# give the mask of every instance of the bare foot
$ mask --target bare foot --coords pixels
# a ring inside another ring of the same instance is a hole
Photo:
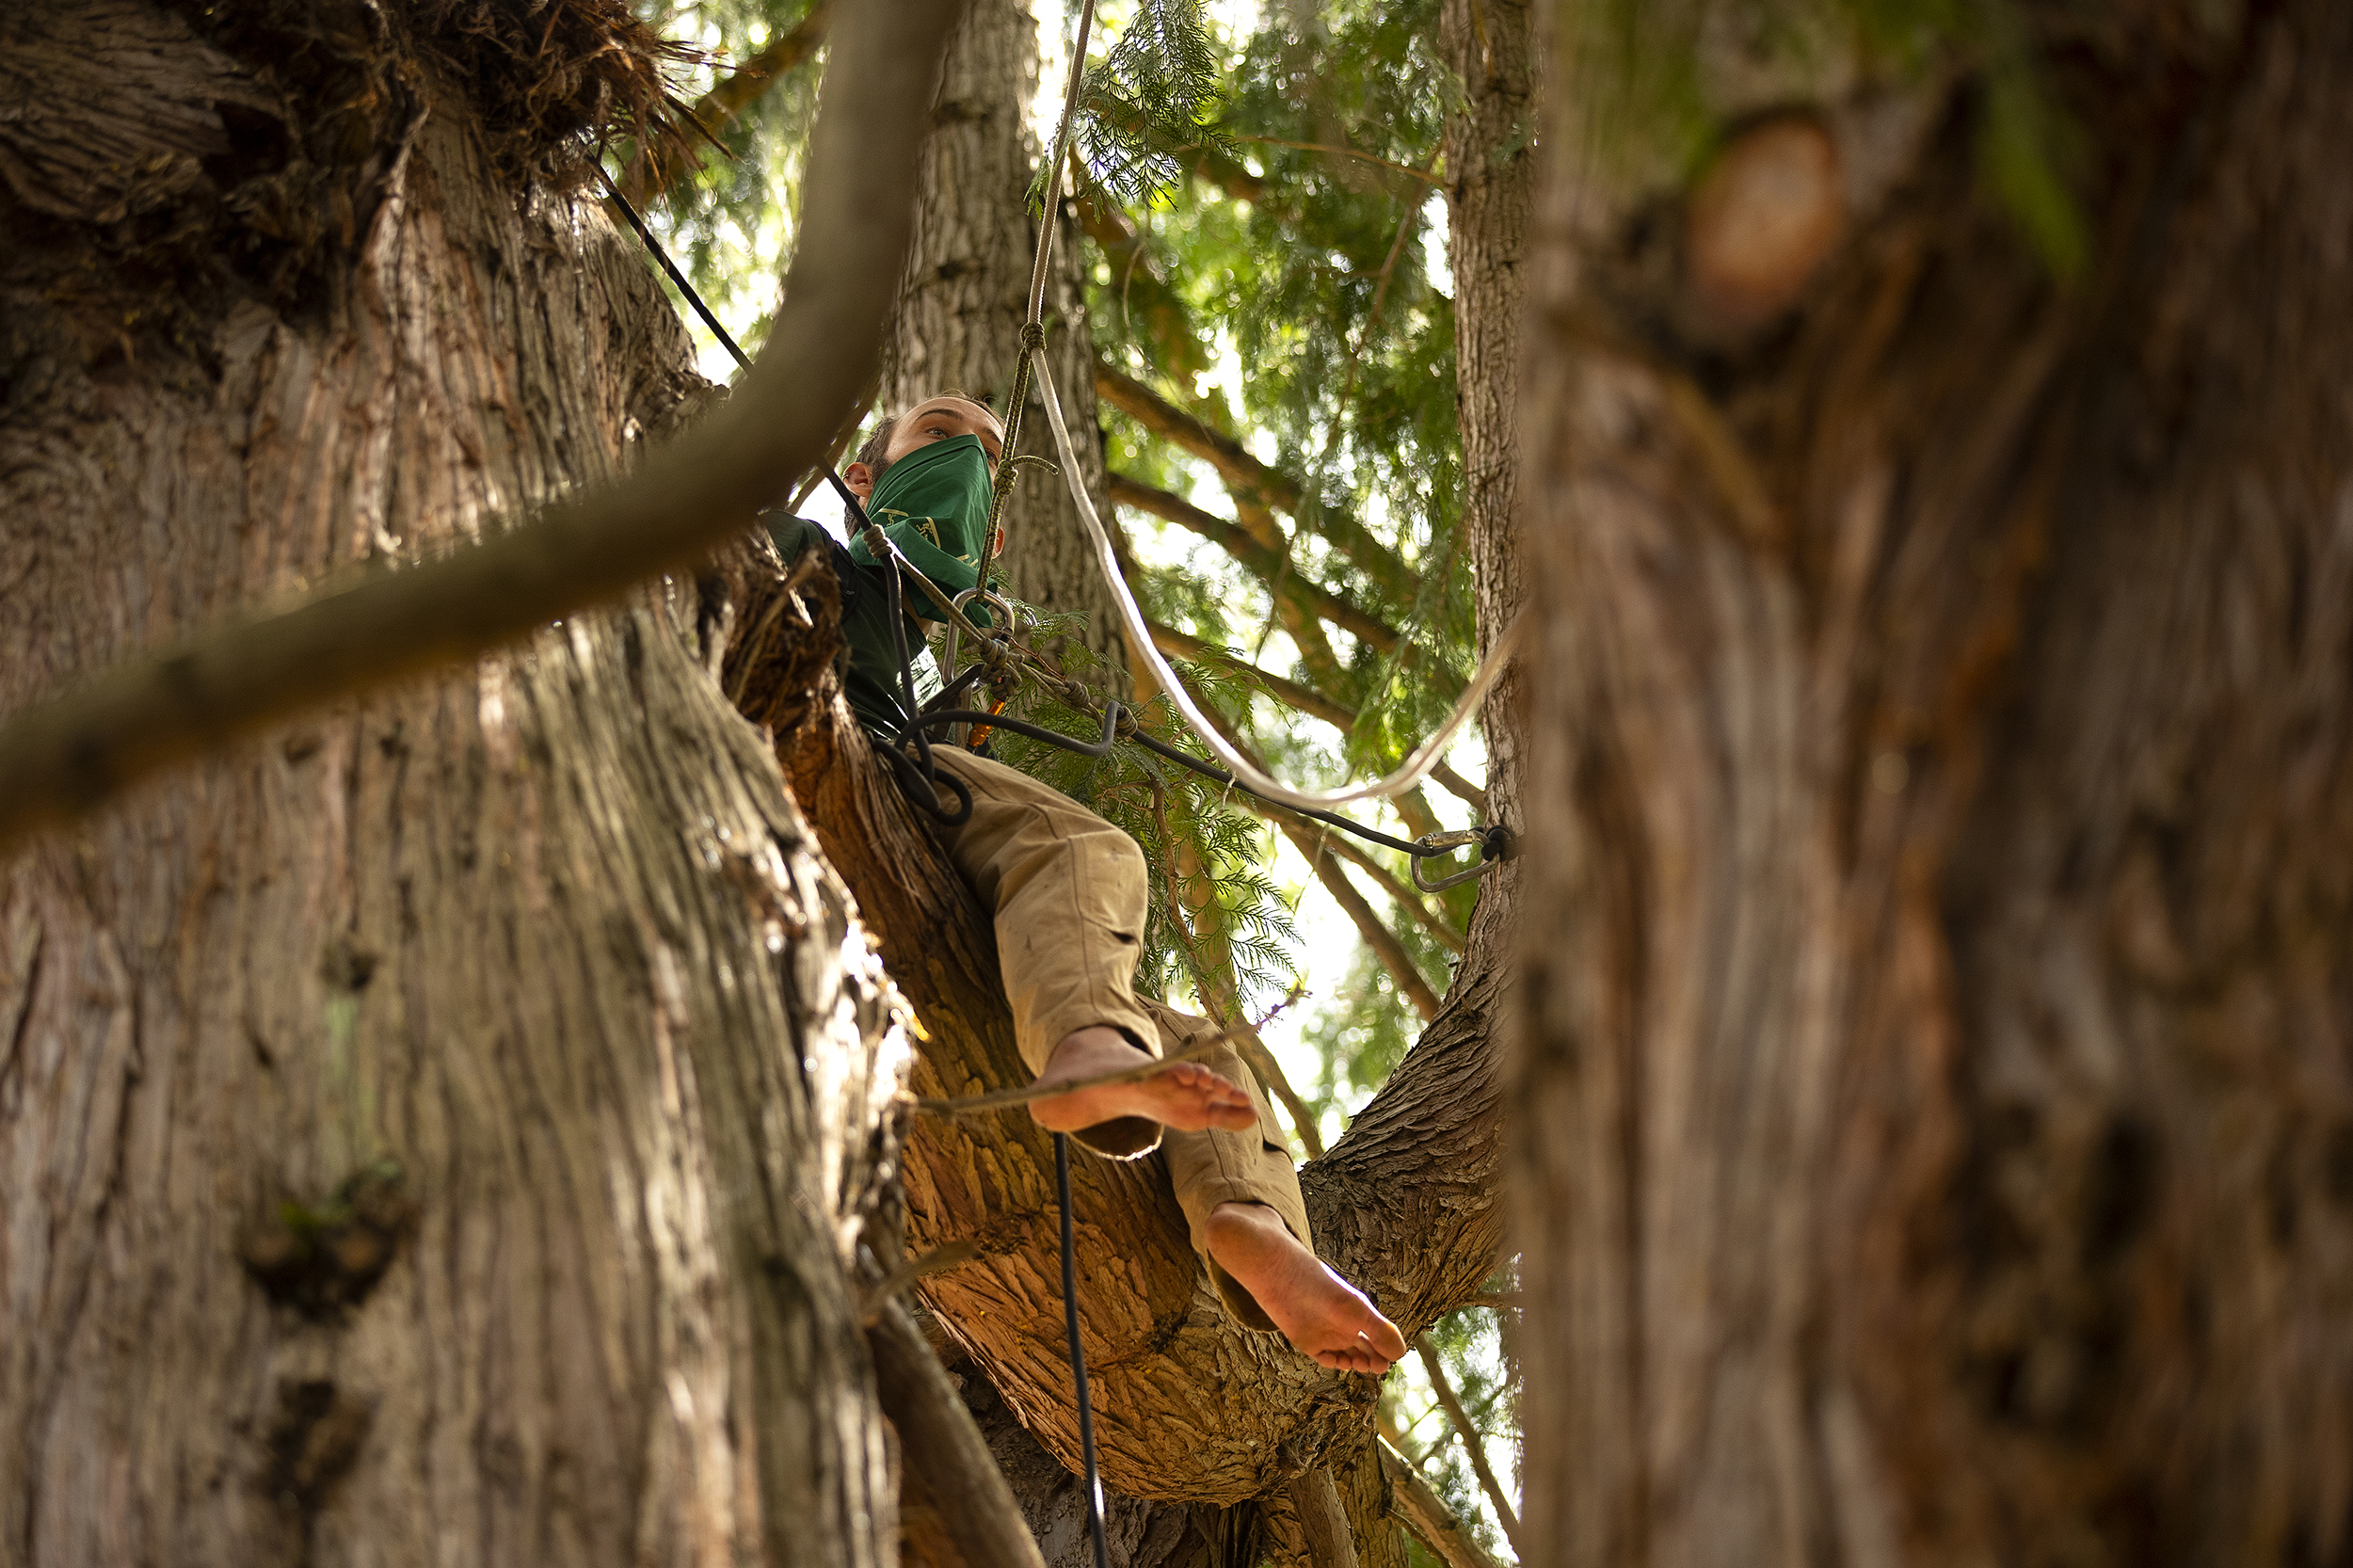
[[[1257,1203],[1225,1202],[1213,1208],[1208,1223],[1209,1250],[1216,1261],[1244,1288],[1296,1348],[1326,1368],[1378,1374],[1403,1356],[1406,1347],[1398,1328],[1376,1310],[1365,1296],[1330,1269],[1295,1238],[1272,1208]]]
[[[1050,1131],[1073,1132],[1128,1117],[1142,1118],[1181,1131],[1197,1131],[1211,1128],[1238,1130],[1256,1125],[1256,1112],[1245,1091],[1199,1063],[1178,1062],[1149,1077],[1040,1098],[1030,1105],[1032,1117]],[[1040,1086],[1092,1078],[1139,1065],[1152,1059],[1115,1029],[1096,1025],[1064,1037],[1035,1081]]]

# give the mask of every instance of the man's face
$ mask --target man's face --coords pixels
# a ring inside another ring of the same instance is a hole
[[[897,420],[885,449],[885,467],[926,446],[968,435],[977,437],[993,464],[1001,455],[1002,427],[996,416],[981,405],[961,397],[940,396],[920,403]],[[872,497],[878,472],[864,463],[852,462],[843,472],[844,483],[862,501]]]

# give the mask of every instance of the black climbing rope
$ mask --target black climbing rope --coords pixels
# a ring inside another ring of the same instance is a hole
[[[592,164],[609,197],[669,280],[742,369],[751,369],[751,361],[663,247],[644,220],[599,161]],[[857,497],[848,488],[831,463],[826,464],[824,474],[861,530],[868,522]]]
[[[1076,1392],[1089,1528],[1096,1568],[1109,1568],[1104,1520],[1104,1504],[1096,1450],[1090,1392],[1080,1335],[1076,1283],[1074,1224],[1067,1134],[1058,1132],[1053,1135],[1060,1222],[1061,1269],[1068,1353]]]

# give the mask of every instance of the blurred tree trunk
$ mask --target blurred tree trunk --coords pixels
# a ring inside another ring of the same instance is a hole
[[[920,212],[904,296],[894,335],[885,347],[877,408],[894,413],[927,396],[956,390],[1003,408],[1018,357],[1037,233],[1024,199],[1042,152],[1028,120],[1039,76],[1037,20],[1020,0],[975,0],[952,40],[919,182]],[[1097,684],[1125,696],[1127,661],[1116,613],[1064,478],[1027,467],[1006,512],[1005,578],[1014,596],[1054,614],[1087,617],[1071,636],[1110,665]],[[1083,292],[1082,235],[1065,200],[1058,223],[1046,296],[1047,344],[1039,373],[1049,368],[1097,512],[1110,519]],[[1020,450],[1053,456],[1055,448],[1039,396],[1032,395]],[[1057,80],[1050,94],[1058,113],[1063,84]]]
[[[774,760],[702,669],[726,632],[711,597],[681,582],[573,619],[462,674],[315,715],[179,773],[0,868],[0,1563],[887,1563],[894,1497],[846,1264],[864,1230],[903,1048],[844,892],[782,792]],[[564,69],[597,88],[647,39],[590,9],[552,7],[520,61],[433,8],[76,0],[0,19],[0,708],[17,708],[161,637],[345,569],[384,569],[613,468],[629,440],[671,420],[693,391],[682,333],[626,236],[528,174],[559,136],[493,89],[545,88],[533,111],[561,115]]]
[[[2241,8],[2163,4],[2079,8],[2043,56],[2089,257],[2064,286],[1986,193],[1988,85],[1945,75],[1745,126],[1687,200],[1604,182],[1561,93],[1533,295],[1529,510],[1546,643],[1535,664],[1531,956],[1516,1209],[1527,1275],[1528,1535],[1542,1564],[2310,1564],[2353,1555],[2353,418],[2347,401],[2353,11],[2325,0]]]

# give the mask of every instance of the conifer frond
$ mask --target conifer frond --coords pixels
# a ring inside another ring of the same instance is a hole
[[[1085,71],[1070,143],[1087,179],[1122,203],[1143,205],[1174,188],[1185,168],[1177,154],[1205,145],[1225,147],[1215,115],[1223,101],[1221,56],[1198,0],[1142,0],[1103,59]],[[1028,196],[1033,212],[1043,202],[1047,170],[1042,168]]]

